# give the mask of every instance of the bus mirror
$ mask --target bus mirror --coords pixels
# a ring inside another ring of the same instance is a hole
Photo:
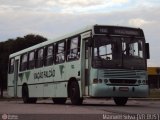
[[[149,43],[145,43],[145,47],[146,55],[146,59],[150,59],[150,55],[149,48]]]

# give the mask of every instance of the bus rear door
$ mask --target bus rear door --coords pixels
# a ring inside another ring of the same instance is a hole
[[[15,60],[14,65],[15,70],[14,71],[14,97],[17,97],[17,90],[18,76],[18,66],[19,60]]]

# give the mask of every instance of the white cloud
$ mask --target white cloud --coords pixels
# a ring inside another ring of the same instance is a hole
[[[71,6],[69,5],[78,6],[85,6],[96,5],[104,3],[104,0],[103,1],[101,0],[59,0],[58,4],[59,2],[60,5],[64,5]]]
[[[112,2],[117,3],[126,3],[130,1],[128,0],[111,0]]]
[[[129,25],[137,27],[141,27],[147,24],[151,24],[155,22],[153,21],[149,21],[139,18],[134,18],[129,20]]]
[[[32,11],[46,11],[53,12],[55,11],[61,13],[67,13],[67,11],[70,13],[74,13],[79,12],[77,13],[92,12],[96,12],[100,10],[104,12],[104,11],[108,11],[113,8],[113,7],[117,5],[117,6],[122,5],[128,2],[130,0],[26,0],[28,1],[22,0],[11,1],[5,0],[1,0],[0,5],[0,9],[3,9],[3,6],[6,6],[7,9],[11,9],[15,11],[21,10]]]
[[[88,6],[86,7],[90,6],[94,6],[106,4],[115,4],[119,3],[117,4],[123,3],[121,4],[126,3],[130,0],[38,0],[39,2],[31,0],[28,1],[33,4],[33,3],[36,4],[36,3],[38,4],[40,3],[45,5],[54,6],[59,6],[64,7],[65,5],[65,7],[69,6],[67,7],[71,6],[69,7],[76,6],[84,6],[82,7]]]
[[[117,25],[124,26],[139,27],[143,29],[146,37],[147,42],[150,42],[151,58],[149,61],[149,66],[155,65],[160,66],[160,55],[156,52],[159,51],[159,45],[160,17],[159,18],[160,12],[160,4],[158,7],[158,2],[154,2],[157,0],[153,0],[153,2],[149,2],[145,3],[145,0],[138,0],[130,2],[132,0],[81,0],[83,1],[77,0],[19,0],[0,0],[0,41],[9,39],[10,38],[14,38],[25,35],[31,33],[35,34],[39,34],[50,39],[69,33],[84,27],[84,26],[92,24],[98,24]]]

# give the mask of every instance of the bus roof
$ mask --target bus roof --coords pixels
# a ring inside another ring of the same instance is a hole
[[[22,50],[11,54],[10,55],[9,57],[11,58],[17,56],[26,52],[28,52],[38,48],[43,47],[47,45],[49,45],[55,42],[66,39],[67,38],[68,38],[77,34],[79,34],[86,31],[91,30],[93,30],[91,29],[95,26],[93,25],[89,25],[91,26],[88,26],[82,29],[75,32],[73,32],[69,34],[63,35],[65,36],[58,37],[54,39],[45,41],[41,43],[35,45]]]
[[[11,58],[22,54],[36,49],[39,48],[40,48],[53,43],[58,41],[66,39],[72,36],[74,36],[78,34],[82,33],[86,31],[93,30],[94,27],[97,26],[113,27],[128,28],[132,29],[131,27],[119,26],[104,25],[99,25],[95,24],[96,25],[92,25],[86,26],[86,27],[75,32],[73,32],[69,34],[67,34],[63,36],[50,40],[48,40],[44,42],[38,44],[27,48],[20,51],[16,52],[12,54],[11,53],[9,57]],[[140,30],[142,29],[136,28],[133,29],[138,29]]]

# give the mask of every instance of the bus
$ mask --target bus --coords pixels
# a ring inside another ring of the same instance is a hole
[[[38,98],[51,98],[55,104],[65,104],[66,100],[69,98],[72,104],[78,105],[82,104],[84,98],[113,98],[116,105],[125,105],[130,97],[132,98],[135,97],[147,97],[149,92],[148,82],[147,67],[147,59],[149,59],[149,44],[145,40],[144,34],[142,29],[138,28],[125,27],[121,26],[99,25],[92,25],[80,30],[75,32],[53,40],[49,40],[31,47],[25,49],[12,54],[9,56],[8,85],[8,92],[9,96],[14,97],[18,97],[22,98],[24,103],[36,103]]]

